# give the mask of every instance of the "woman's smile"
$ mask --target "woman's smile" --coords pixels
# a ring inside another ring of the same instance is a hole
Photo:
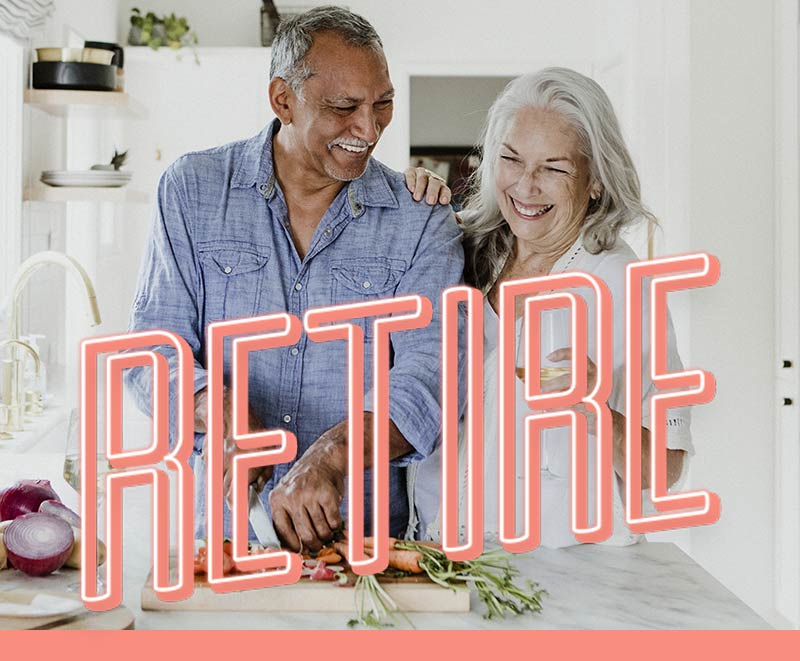
[[[541,218],[548,214],[554,208],[553,204],[540,205],[532,204],[524,204],[520,202],[512,197],[510,197],[514,209],[518,216],[524,219],[529,220]]]

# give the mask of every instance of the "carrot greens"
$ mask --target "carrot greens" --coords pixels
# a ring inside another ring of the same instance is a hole
[[[515,581],[520,572],[512,566],[507,552],[501,549],[494,549],[473,560],[465,561],[454,561],[449,559],[441,548],[429,544],[406,540],[394,541],[394,549],[414,552],[419,555],[418,565],[431,580],[445,588],[456,590],[474,590],[487,609],[484,617],[488,619],[507,616],[542,612],[542,597],[548,594],[533,581],[527,580],[522,583]],[[358,625],[374,628],[393,626],[399,611],[396,604],[379,583],[377,576],[358,576],[355,586],[357,617],[349,622],[349,627]],[[407,623],[412,626],[407,617],[403,615]]]

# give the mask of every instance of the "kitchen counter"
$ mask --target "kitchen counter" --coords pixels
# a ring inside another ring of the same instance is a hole
[[[524,576],[536,580],[549,594],[544,598],[542,614],[488,621],[482,617],[483,607],[473,596],[471,613],[412,613],[408,617],[418,629],[755,629],[771,628],[767,623],[674,544],[646,542],[628,547],[587,545],[557,550],[540,548],[529,554],[515,556],[514,562]],[[141,611],[140,594],[150,568],[151,533],[143,524],[150,511],[149,489],[138,487],[126,494],[124,506],[124,584],[123,603],[136,615],[135,628],[141,629],[344,629],[350,616],[346,613],[263,613],[175,612]],[[62,457],[55,454],[35,455],[4,455],[0,461],[0,487],[22,477],[42,477],[50,479],[66,504],[74,508],[77,504],[77,495],[60,478]],[[342,597],[347,599],[350,593],[343,589]]]
[[[41,415],[33,417],[26,417],[24,431],[14,432],[12,438],[0,440],[0,455],[48,452],[62,452],[65,446],[70,409],[61,403],[51,404]]]
[[[473,596],[471,613],[412,613],[407,615],[417,629],[761,629],[771,627],[672,543],[645,543],[623,548],[588,545],[559,550],[541,549],[514,559],[523,575],[537,581],[549,594],[543,598],[543,613],[497,620],[486,620],[480,615],[485,611],[481,603]],[[349,615],[345,613],[268,613],[160,612],[136,610],[136,627],[140,629],[345,629]],[[138,606],[132,593],[142,582],[132,577],[126,583],[126,605],[134,611]]]

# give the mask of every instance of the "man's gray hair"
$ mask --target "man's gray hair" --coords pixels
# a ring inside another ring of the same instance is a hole
[[[371,48],[379,52],[383,51],[382,43],[376,31],[366,19],[344,8],[333,6],[321,6],[280,21],[271,51],[270,79],[277,77],[284,79],[298,96],[302,98],[303,83],[314,74],[305,60],[307,54],[313,42],[313,35],[318,32],[328,31],[339,35],[346,43],[356,46]]]
[[[467,259],[465,274],[466,281],[482,290],[491,287],[514,245],[514,236],[499,209],[495,189],[495,171],[500,148],[518,112],[527,108],[542,108],[557,112],[571,124],[577,133],[581,150],[589,162],[591,185],[600,191],[599,199],[591,200],[583,225],[583,246],[593,255],[613,247],[622,228],[642,219],[657,220],[642,203],[638,176],[622,135],[612,104],[604,91],[594,80],[572,70],[554,67],[523,76],[511,81],[490,108],[482,136],[482,161],[473,177],[470,195],[465,208],[474,212],[464,214],[464,240]]]

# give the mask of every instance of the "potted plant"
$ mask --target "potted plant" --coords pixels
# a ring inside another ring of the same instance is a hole
[[[167,16],[159,16],[152,12],[147,12],[144,16],[138,8],[132,8],[130,20],[131,26],[128,39],[130,45],[137,46],[148,46],[157,51],[162,45],[177,50],[185,46],[192,47],[198,43],[197,35],[191,29],[185,17],[178,17],[173,13]]]

